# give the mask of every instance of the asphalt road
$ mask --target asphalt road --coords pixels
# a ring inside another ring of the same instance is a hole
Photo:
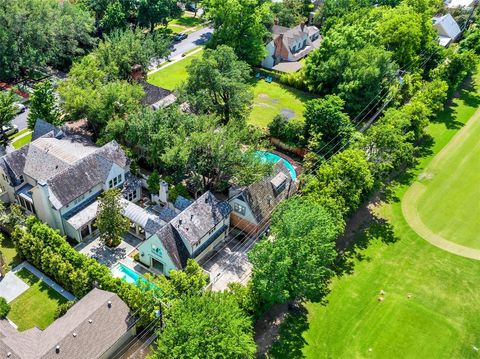
[[[174,44],[174,47],[169,57],[171,59],[181,56],[182,54],[195,48],[205,43],[211,37],[213,32],[213,28],[209,26],[188,34],[188,37],[180,42]],[[154,61],[151,65],[152,69],[166,61],[167,60],[163,59],[158,61]]]
[[[17,126],[19,131],[27,127],[27,119],[29,111],[28,107],[27,110],[24,112],[16,116],[12,122],[12,124],[16,125]]]

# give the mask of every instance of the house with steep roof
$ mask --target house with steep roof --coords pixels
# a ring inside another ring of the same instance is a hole
[[[434,28],[437,30],[438,36],[438,41],[441,46],[446,47],[453,41],[454,41],[461,35],[461,30],[458,24],[452,16],[452,15],[448,13],[445,15],[432,18]]]
[[[277,25],[274,25],[272,29],[272,35],[273,39],[266,45],[267,55],[262,62],[262,66],[269,69],[277,69],[280,71],[284,71],[278,65],[284,62],[294,63],[298,63],[298,68],[302,66],[297,62],[305,57],[311,51],[320,46],[321,39],[318,27],[301,24],[293,28],[289,28]]]
[[[9,203],[17,203],[27,211],[35,215],[42,221],[54,228],[59,229],[60,233],[79,242],[95,234],[96,208],[94,204],[101,193],[109,188],[120,188],[125,198],[134,201],[140,199],[140,185],[130,173],[130,161],[117,142],[113,141],[99,147],[83,137],[66,135],[62,130],[51,127],[37,120],[32,142],[0,158],[0,187],[2,200]]]
[[[110,358],[131,339],[135,336],[136,332],[135,324],[136,320],[127,305],[114,293],[95,288],[73,306],[63,315],[42,331],[36,327],[19,333],[7,320],[0,320],[0,357],[12,359],[81,359]]]
[[[230,217],[231,225],[248,234],[260,234],[267,229],[266,225],[269,221],[272,213],[275,208],[279,203],[292,195],[297,189],[296,183],[287,167],[285,165],[281,159],[274,166],[272,174],[244,188],[231,188],[229,192],[229,203],[232,208]]]
[[[173,269],[184,269],[188,258],[199,260],[207,254],[220,242],[227,236],[229,231],[231,207],[227,202],[218,199],[208,190],[196,200],[187,205],[184,209],[138,247],[140,262],[155,273],[168,274]],[[182,206],[189,203],[181,199]]]

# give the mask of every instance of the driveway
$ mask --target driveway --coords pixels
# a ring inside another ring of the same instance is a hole
[[[209,272],[213,291],[221,291],[227,289],[228,283],[233,282],[246,283],[250,277],[252,265],[248,260],[247,253],[253,246],[257,239],[256,237],[244,240],[233,231],[232,231],[226,241],[221,243],[208,255],[200,261],[200,265]]]
[[[211,37],[214,30],[210,25],[206,27],[198,30],[189,34],[187,38],[178,43],[174,44],[174,47],[169,57],[171,59],[179,57],[184,53],[206,43]],[[165,59],[152,62],[151,66],[151,70],[166,61]]]
[[[26,110],[26,111],[20,114],[19,114],[13,119],[12,124],[13,124],[17,126],[19,131],[27,127],[27,119],[29,111],[28,107]]]

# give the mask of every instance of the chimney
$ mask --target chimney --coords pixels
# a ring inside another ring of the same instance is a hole
[[[279,24],[279,20],[280,19],[276,18],[274,20],[274,25],[278,26]]]
[[[301,22],[300,27],[301,27],[301,31],[303,32],[305,27],[305,23],[303,22]]]
[[[162,180],[160,181],[159,200],[159,201],[164,204],[167,204],[168,202],[168,183]]]
[[[112,302],[109,300],[107,303],[108,308],[111,308],[112,306]]]
[[[60,347],[58,344],[55,349],[56,353],[58,354],[60,351]]]
[[[139,81],[143,79],[143,77],[141,65],[137,64],[132,66],[131,76],[133,81]]]

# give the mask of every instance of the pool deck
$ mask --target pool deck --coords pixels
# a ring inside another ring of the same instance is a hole
[[[293,167],[295,170],[297,177],[296,181],[298,181],[299,175],[301,174],[302,170],[302,166],[296,161],[287,155],[276,150],[268,150],[268,152],[270,152],[284,159],[290,163],[291,163]]]

